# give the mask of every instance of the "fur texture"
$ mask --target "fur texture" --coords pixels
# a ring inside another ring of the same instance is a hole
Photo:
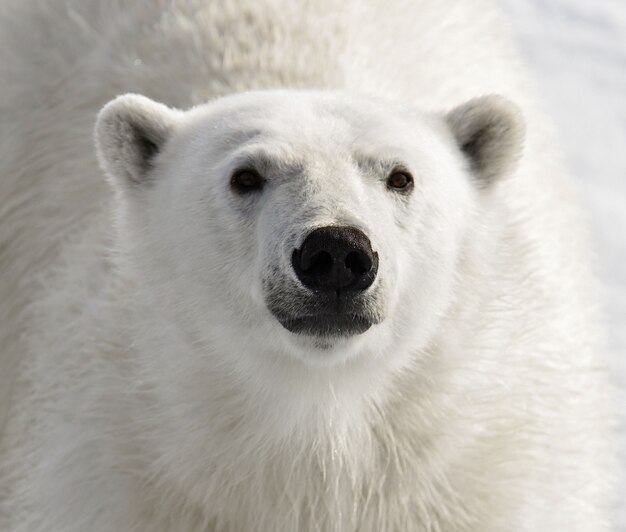
[[[197,531],[429,531],[597,532],[610,530],[613,455],[607,381],[584,230],[548,126],[536,110],[525,75],[495,7],[487,0],[360,2],[257,0],[180,0],[130,4],[113,0],[5,0],[0,7],[0,79],[4,80],[0,102],[0,529],[12,532]],[[325,342],[286,332],[266,308],[271,296],[292,313],[300,290],[285,259],[313,227],[346,223],[366,232],[380,258],[379,274],[362,305],[380,321],[362,335]],[[268,182],[262,194],[241,199],[231,193],[228,176],[243,164],[261,168]],[[408,197],[385,188],[385,177],[398,162],[412,170],[416,187]],[[99,110],[116,95],[129,92],[101,110],[95,136],[104,173],[99,169],[91,133]]]

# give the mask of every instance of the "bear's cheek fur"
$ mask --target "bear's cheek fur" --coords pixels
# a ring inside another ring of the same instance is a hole
[[[458,280],[466,242],[472,239],[472,212],[474,208],[474,201],[469,190],[465,194],[461,185],[454,195],[448,195],[444,189],[440,191],[442,195],[447,197],[447,201],[438,201],[432,197],[426,197],[411,219],[411,230],[400,238],[401,245],[396,246],[397,262],[397,285],[392,287],[390,301],[393,308],[394,329],[411,342],[416,349],[424,346],[429,342],[441,319],[445,314],[453,299],[456,284]]]

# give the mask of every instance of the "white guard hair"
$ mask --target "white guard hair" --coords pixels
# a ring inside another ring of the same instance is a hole
[[[585,229],[549,125],[539,112],[507,27],[492,0],[310,0],[152,0],[3,0],[0,4],[0,438],[0,530],[8,532],[602,532],[611,530],[614,461],[609,386]],[[363,334],[329,340],[293,334],[280,325],[275,312],[298,314],[313,305],[292,267],[293,255],[313,229],[346,225],[366,235],[379,260],[378,271],[359,308],[373,323]],[[233,189],[233,174],[250,166],[264,178],[262,188],[249,194]],[[410,172],[413,187],[402,193],[388,184],[389,174]]]

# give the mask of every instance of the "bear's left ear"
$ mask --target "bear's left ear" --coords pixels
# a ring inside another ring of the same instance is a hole
[[[473,99],[455,108],[446,115],[446,121],[452,132],[461,151],[469,161],[472,170],[482,185],[489,185],[504,175],[513,171],[521,155],[525,136],[525,124],[519,108],[507,99],[496,95],[490,95]]]
[[[95,139],[100,163],[107,173],[122,185],[140,186],[151,183],[151,172],[155,158],[160,153],[175,127],[177,111],[140,95],[128,94],[116,98],[107,104],[99,113],[95,129]]]

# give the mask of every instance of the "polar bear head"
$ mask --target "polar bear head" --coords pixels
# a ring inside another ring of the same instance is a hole
[[[377,357],[425,348],[454,297],[459,264],[484,195],[514,168],[523,140],[523,123],[514,105],[496,95],[474,99],[444,114],[425,113],[376,99],[324,92],[268,91],[234,95],[182,112],[137,95],[122,95],[104,107],[97,120],[96,137],[101,163],[113,186],[119,207],[120,253],[148,309],[167,318],[167,323],[205,349],[257,358],[277,355],[311,364],[331,365],[360,357]]]

